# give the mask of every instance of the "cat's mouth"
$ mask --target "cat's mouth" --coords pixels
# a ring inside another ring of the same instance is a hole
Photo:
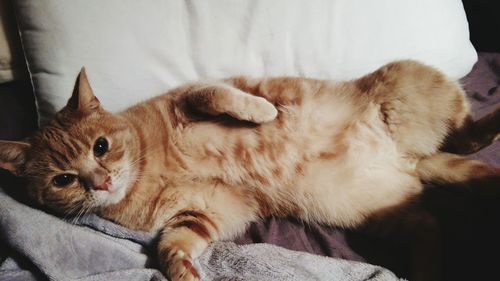
[[[94,196],[97,201],[98,205],[104,207],[115,204],[119,202],[125,197],[129,183],[128,177],[125,175],[115,177],[111,176],[107,181],[99,186],[99,188],[94,188],[93,192]]]

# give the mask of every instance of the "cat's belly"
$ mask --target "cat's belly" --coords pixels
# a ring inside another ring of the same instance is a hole
[[[419,194],[422,190],[422,186],[418,178],[410,173],[398,168],[398,162],[391,159],[367,159],[370,155],[358,156],[358,160],[350,160],[342,159],[325,163],[317,162],[308,166],[303,177],[300,177],[294,189],[293,195],[289,200],[298,206],[295,215],[307,220],[339,226],[350,227],[360,224],[367,218],[380,212],[404,203],[414,195]],[[350,161],[347,166],[345,162],[340,164],[340,161]]]
[[[292,214],[308,221],[316,221],[329,224],[349,227],[362,223],[366,218],[379,212],[406,202],[412,196],[421,192],[422,186],[415,172],[416,161],[408,158],[399,151],[397,145],[388,132],[385,125],[378,117],[378,109],[374,107],[366,112],[366,118],[350,124],[348,130],[344,131],[341,137],[336,136],[334,142],[329,144],[323,141],[321,146],[308,147],[304,153],[309,155],[302,161],[296,162],[295,167],[291,168],[294,180],[290,182],[283,181],[274,195],[284,201],[284,206],[292,206]],[[297,172],[297,164],[301,169]],[[270,189],[266,192],[275,192]]]
[[[340,226],[354,226],[362,222],[368,217],[392,207],[405,203],[408,199],[422,191],[422,186],[415,172],[416,161],[402,155],[394,141],[387,132],[382,124],[375,119],[368,123],[360,122],[344,140],[345,145],[342,152],[325,157],[320,157],[304,166],[303,176],[298,177],[291,200],[299,206],[297,215],[307,220],[312,220]]]

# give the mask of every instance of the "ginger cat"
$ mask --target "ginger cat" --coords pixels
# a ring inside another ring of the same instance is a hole
[[[418,197],[427,181],[460,182],[475,178],[500,175],[500,170],[484,163],[439,151],[443,144],[451,151],[473,152],[496,139],[500,130],[500,110],[475,123],[469,118],[469,106],[461,87],[433,68],[414,61],[398,61],[387,65],[357,80],[336,82],[299,78],[253,79],[238,77],[207,83],[185,85],[116,114],[105,111],[92,91],[84,70],[79,74],[73,94],[66,105],[50,123],[24,141],[0,141],[0,166],[28,180],[29,194],[38,203],[62,214],[84,212],[92,212],[130,228],[160,233],[158,252],[161,270],[173,280],[196,280],[200,277],[191,264],[212,241],[230,238],[243,231],[249,223],[265,216],[292,216],[305,221],[351,228],[358,227]],[[419,246],[415,254],[415,280],[438,279],[433,259],[423,251],[436,245]]]

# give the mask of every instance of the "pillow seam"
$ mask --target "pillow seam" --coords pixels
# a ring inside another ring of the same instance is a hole
[[[16,23],[16,26],[20,41],[24,60],[26,65],[26,67],[29,77],[29,79],[35,104],[37,116],[37,126],[39,129],[40,125],[41,115],[39,109],[39,104],[38,97],[34,84],[33,75],[31,70],[31,66],[28,59],[23,36],[21,29],[19,25],[19,17],[18,13],[16,9],[14,9],[14,15]]]

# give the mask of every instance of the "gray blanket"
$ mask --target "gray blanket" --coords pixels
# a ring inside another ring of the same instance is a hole
[[[7,280],[99,280],[166,280],[155,267],[154,249],[155,237],[152,233],[132,231],[93,215],[85,216],[74,224],[15,201],[0,188],[0,236],[3,243],[0,253],[0,281]],[[203,280],[350,280],[400,280],[389,271],[383,268],[363,263],[330,258],[285,249],[267,244],[256,244],[239,246],[231,242],[218,242],[212,244],[194,264]]]

